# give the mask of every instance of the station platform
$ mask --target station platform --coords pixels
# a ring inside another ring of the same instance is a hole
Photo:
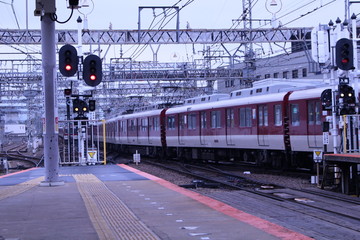
[[[359,170],[358,166],[360,163],[360,153],[352,153],[330,154],[325,154],[324,157],[325,164],[323,177],[326,179],[332,173],[329,173],[329,166],[335,166],[341,168],[341,192],[345,194],[349,194],[352,192],[354,192],[356,196],[360,196],[360,180],[358,172]],[[355,191],[350,191],[353,187]]]
[[[325,154],[324,157],[325,161],[331,162],[335,162],[339,164],[343,163],[347,163],[360,164],[360,153],[344,153],[342,154]]]
[[[184,240],[188,239],[205,240],[234,240],[259,239],[263,240],[278,239],[312,239],[306,236],[244,212],[218,201],[180,187],[164,180],[125,165],[99,165],[95,166],[60,167],[60,179],[66,183],[62,186],[50,187],[43,187],[39,185],[43,179],[45,168],[35,168],[14,174],[0,176],[0,239],[15,240],[37,240],[106,239],[141,239]]]

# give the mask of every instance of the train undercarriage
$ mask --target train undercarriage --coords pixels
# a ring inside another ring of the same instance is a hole
[[[247,149],[219,148],[202,148],[180,147],[167,147],[165,152],[162,147],[156,146],[123,145],[108,144],[109,150],[127,154],[132,154],[137,151],[142,155],[162,159],[160,160],[174,159],[183,162],[191,162],[196,161],[222,163],[244,163],[272,169],[294,169],[299,168],[313,170],[314,168],[314,164],[312,158],[312,153],[306,152],[288,152],[281,150]]]

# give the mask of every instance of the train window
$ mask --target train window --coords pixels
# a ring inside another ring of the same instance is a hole
[[[179,128],[181,129],[185,129],[185,128],[187,121],[187,116],[185,115],[180,115],[179,118]]]
[[[133,131],[135,130],[135,120],[133,119],[131,120],[130,121],[130,130]]]
[[[175,129],[175,117],[173,116],[169,116],[167,119],[167,125],[169,130],[174,129]]]
[[[201,118],[200,116],[201,120],[200,118],[201,124],[201,128],[204,129],[206,128],[207,121],[206,116],[206,112],[201,112],[200,114]]]
[[[120,124],[120,131],[123,133],[127,132],[126,131],[126,121],[121,121]]]
[[[297,104],[291,104],[290,108],[291,112],[291,124],[294,126],[299,126],[300,124],[300,118],[299,105]]]
[[[282,109],[280,104],[276,104],[278,105],[274,105],[274,120],[275,126],[281,126],[282,124]]]
[[[251,108],[247,107],[245,108],[240,108],[239,115],[240,113],[240,121],[239,126],[242,127],[251,127],[251,117],[252,113]]]
[[[258,107],[258,111],[259,117],[258,122],[259,126],[268,126],[268,107],[265,105],[261,105]]]
[[[317,100],[315,107],[315,123],[316,125],[320,125],[322,124],[321,117],[322,107],[320,102],[318,101]]]
[[[308,102],[308,124],[311,125],[321,125],[321,106],[319,101],[310,101],[312,102]]]
[[[212,111],[211,114],[211,128],[220,128],[221,126],[221,112],[219,111]]]
[[[117,136],[121,131],[121,121],[117,121],[117,134],[116,132]]]
[[[315,111],[314,111],[315,109],[314,102],[308,102],[308,125],[314,125],[315,121]]]
[[[149,117],[147,118],[148,124],[148,129],[151,130],[153,129],[153,119]]]
[[[189,115],[188,116],[188,129],[196,129],[196,114],[191,114]]]
[[[234,127],[234,110],[232,109],[226,109],[226,113],[227,127]]]
[[[147,127],[148,123],[147,124],[147,119],[141,119],[140,121],[141,127],[141,131],[143,131],[143,132],[147,131]]]
[[[160,121],[159,117],[154,117],[153,120],[153,130],[158,131],[160,126]]]

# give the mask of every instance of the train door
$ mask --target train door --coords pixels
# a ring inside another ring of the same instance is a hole
[[[150,117],[148,117],[147,120],[147,134],[148,144],[152,144],[151,133],[153,126],[154,123],[153,122],[154,118]]]
[[[313,100],[307,102],[307,134],[308,146],[311,148],[315,148],[322,147],[322,143],[321,139],[322,139],[320,135],[322,131],[321,120],[321,105],[320,101]]]
[[[234,125],[234,109],[230,108],[226,109],[226,141],[227,145],[233,145],[233,141],[232,137]]]
[[[207,122],[206,111],[201,111],[200,114],[200,129],[199,127],[200,135],[199,133],[200,137],[200,144],[202,145],[204,145],[208,144],[206,142],[206,136]]]
[[[136,138],[136,143],[140,143],[140,136],[139,136],[141,129],[142,125],[141,127],[141,123],[140,119],[136,118],[135,121],[135,126],[136,136],[135,134]]]
[[[184,139],[186,128],[186,121],[187,123],[186,115],[184,114],[178,114],[178,137],[179,145],[183,145],[185,144]]]
[[[126,139],[127,143],[131,143],[130,137],[131,127],[130,123],[131,121],[132,120],[128,119],[126,121],[126,129],[127,127],[126,135]]]
[[[268,106],[266,105],[259,105],[258,108],[258,135],[257,133],[258,138],[258,142],[259,146],[268,146],[269,144],[268,136],[269,132],[269,127],[268,110]]]
[[[127,133],[127,121],[125,120],[121,120],[120,125],[121,123],[120,129],[121,133],[120,131],[120,144],[122,144],[126,143]]]

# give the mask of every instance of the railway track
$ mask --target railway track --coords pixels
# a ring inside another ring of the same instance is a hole
[[[313,219],[325,225],[328,224],[340,227],[349,231],[359,233],[360,211],[358,210],[360,205],[360,198],[353,197],[332,192],[329,192],[318,189],[296,189],[265,182],[250,180],[237,174],[219,169],[212,166],[201,166],[186,164],[185,165],[156,163],[149,161],[145,162],[154,165],[158,167],[183,174],[194,180],[189,180],[190,184],[180,185],[189,188],[193,188],[201,193],[233,206],[239,209],[243,208],[244,195],[248,198],[252,198],[262,202],[267,201],[271,206],[271,208],[275,206],[283,211],[295,213],[304,217]],[[202,187],[212,187],[225,188],[228,190],[223,192],[221,190],[213,191],[203,191]],[[227,191],[230,189],[236,191]]]
[[[38,154],[34,156],[29,153],[27,149],[27,146],[21,143],[17,144],[14,144],[10,146],[8,146],[3,149],[4,151],[0,153],[1,158],[2,157],[6,157],[9,162],[26,163],[24,164],[17,164],[17,167],[11,167],[8,169],[24,169],[32,167],[38,167],[42,164],[43,160],[43,156]]]

